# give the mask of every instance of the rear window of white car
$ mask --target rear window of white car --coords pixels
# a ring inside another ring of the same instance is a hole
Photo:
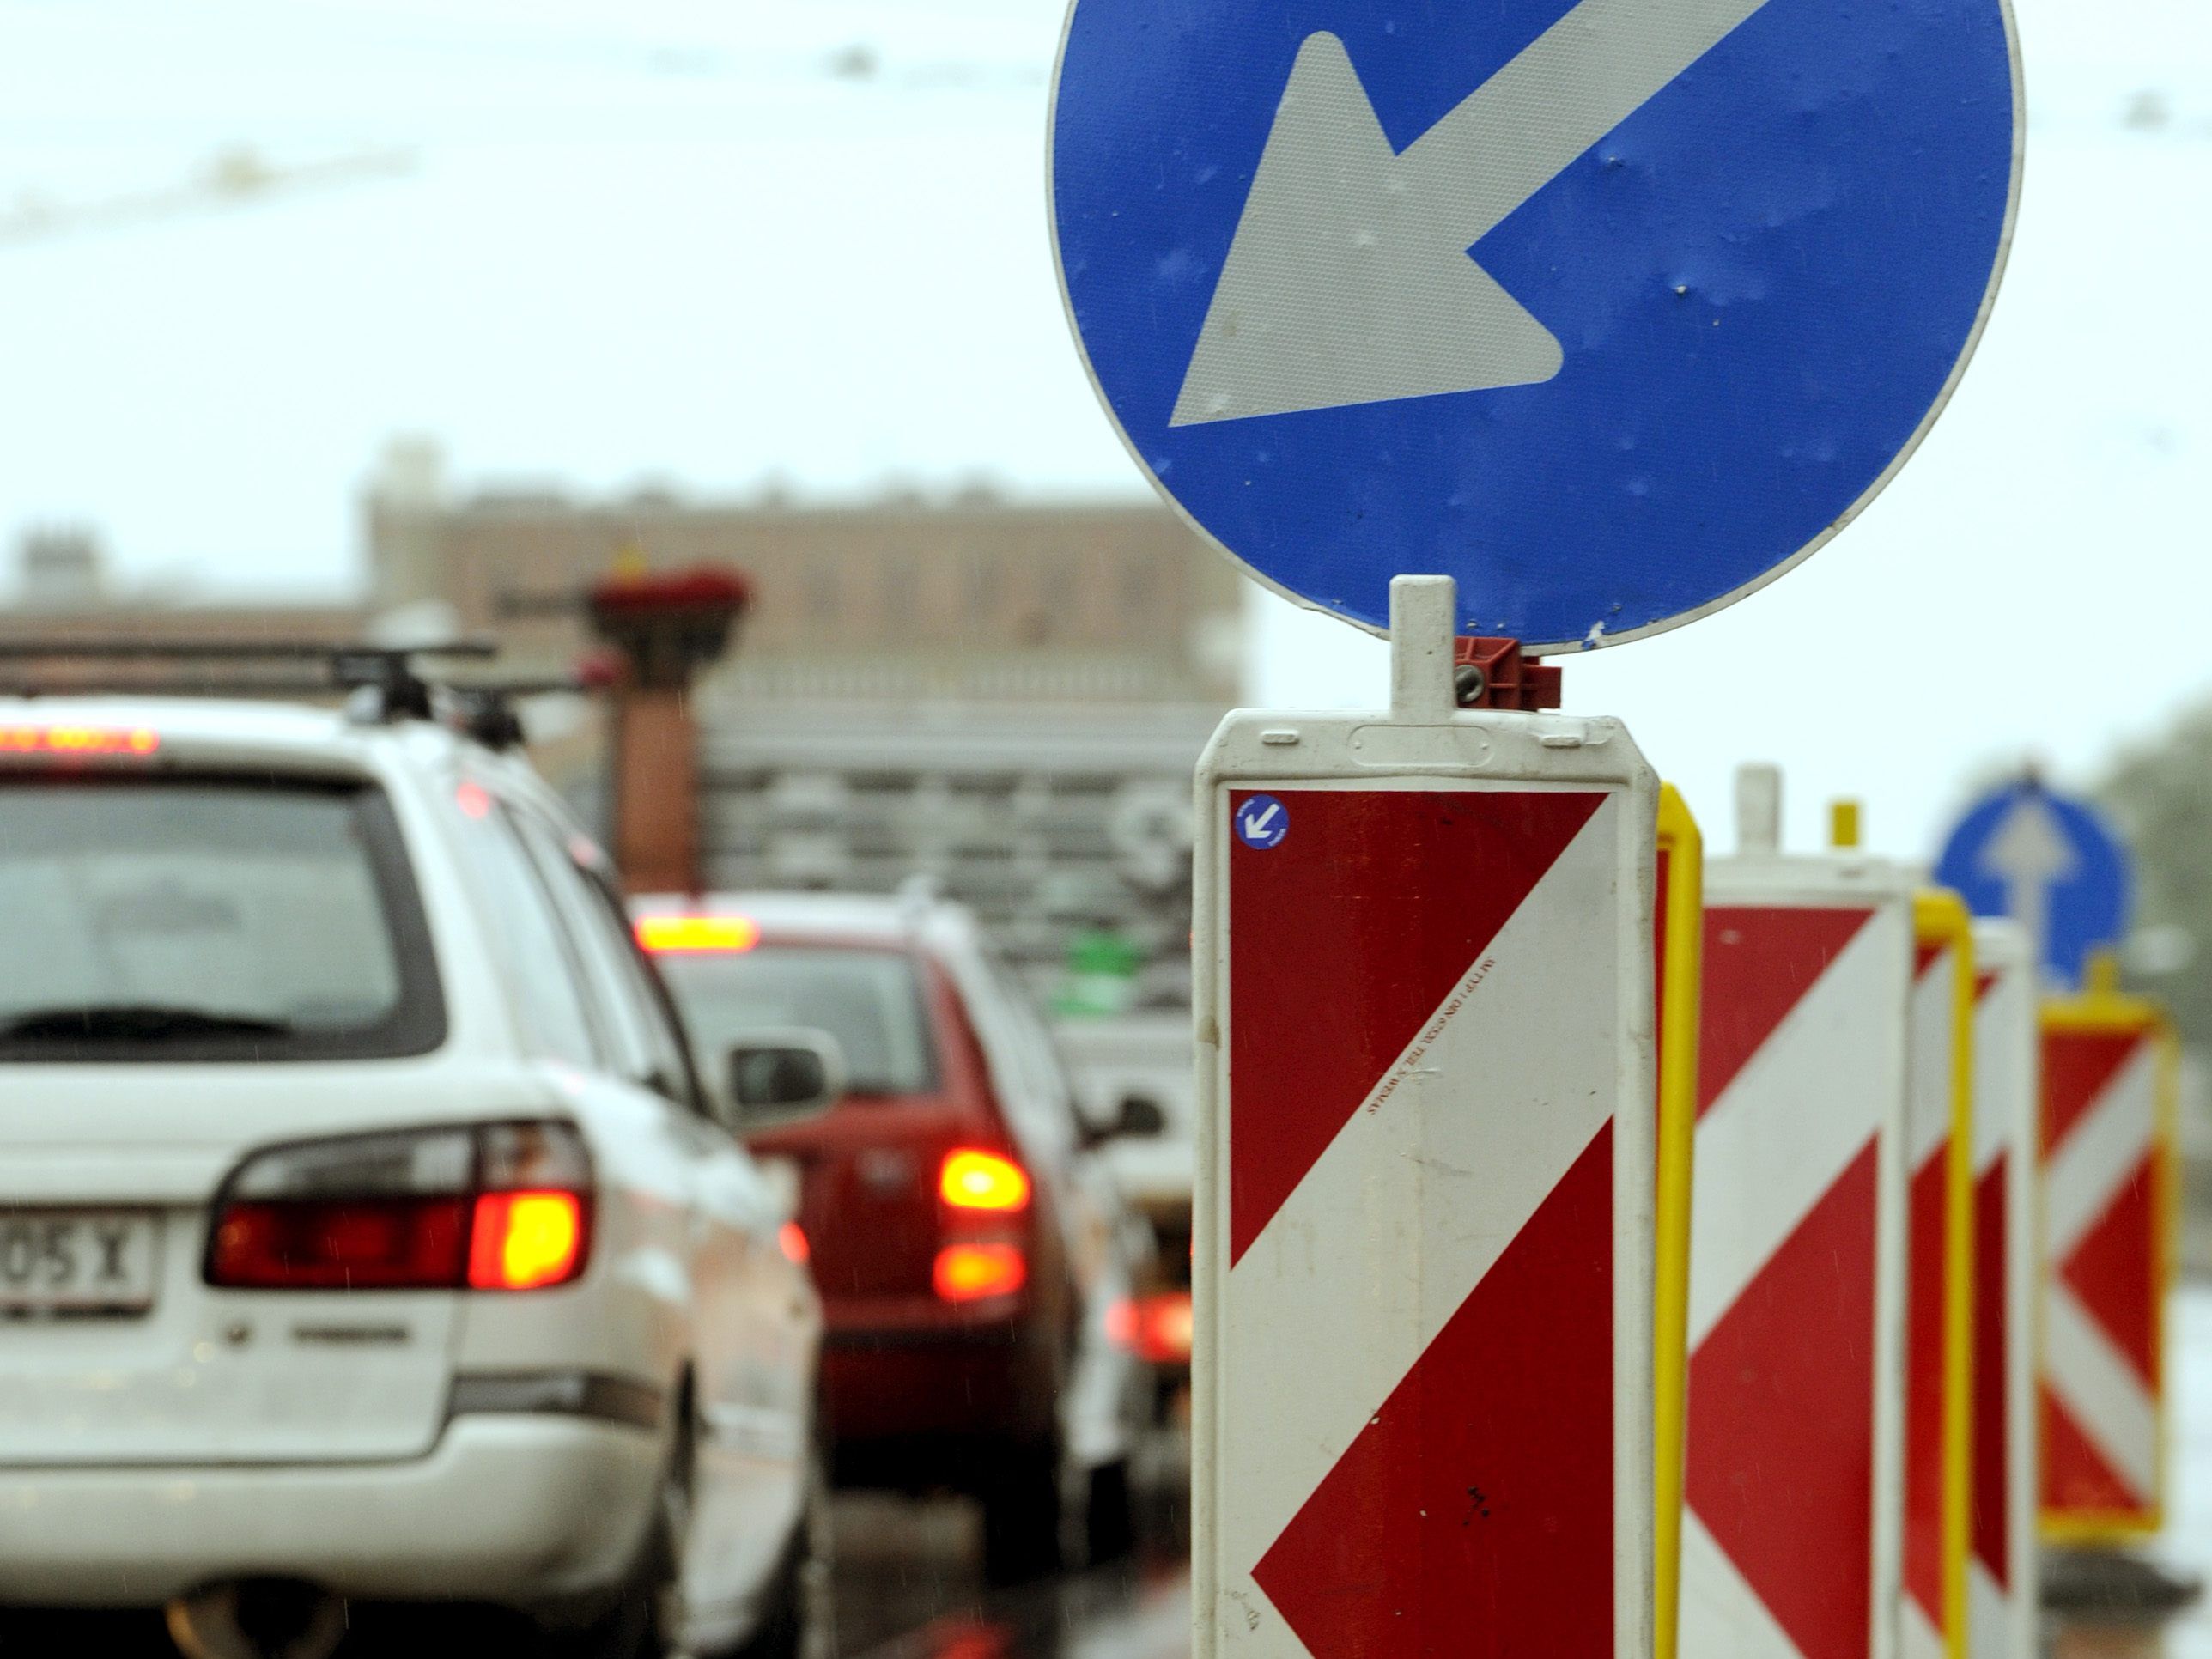
[[[393,1057],[427,1052],[444,1039],[444,1009],[426,925],[391,808],[380,790],[226,778],[112,779],[0,775],[0,1060],[18,1062],[319,1060]]]
[[[767,1028],[805,1027],[825,1031],[837,1040],[848,1070],[848,1089],[856,1095],[890,1096],[926,1094],[936,1088],[936,1062],[915,962],[902,952],[859,948],[763,945],[741,952],[663,952],[656,959],[681,1008],[703,1066],[718,1075],[722,1054],[746,1033]]]

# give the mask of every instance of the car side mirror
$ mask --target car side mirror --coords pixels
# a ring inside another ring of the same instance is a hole
[[[1164,1110],[1156,1097],[1149,1094],[1132,1092],[1121,1097],[1114,1119],[1093,1135],[1094,1144],[1115,1140],[1158,1138],[1166,1132],[1168,1126]]]
[[[801,1121],[829,1109],[845,1093],[848,1073],[841,1047],[830,1033],[810,1028],[776,1028],[744,1033],[727,1048],[725,1076],[729,1128],[743,1134]]]

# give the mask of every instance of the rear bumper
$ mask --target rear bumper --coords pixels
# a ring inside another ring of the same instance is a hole
[[[625,1425],[519,1416],[467,1418],[453,1423],[430,1455],[405,1462],[318,1466],[0,1469],[0,1601],[34,1606],[154,1606],[207,1583],[252,1575],[301,1578],[359,1600],[464,1599],[522,1606],[603,1589],[617,1582],[634,1559],[650,1514],[661,1455],[656,1435]]]
[[[953,1328],[835,1332],[823,1352],[823,1389],[836,1449],[835,1469],[840,1484],[913,1488],[973,1486],[979,1458],[987,1462],[994,1448],[1046,1441],[1054,1430],[1059,1404],[1056,1370],[1048,1343],[1027,1323]]]

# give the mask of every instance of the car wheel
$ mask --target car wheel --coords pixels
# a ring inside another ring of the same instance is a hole
[[[550,1650],[557,1659],[661,1659],[678,1651],[685,1621],[682,1588],[684,1553],[690,1536],[694,1500],[694,1462],[688,1425],[678,1439],[659,1481],[646,1539],[637,1560],[614,1603],[587,1626],[558,1640]]]
[[[832,1659],[836,1651],[834,1616],[833,1546],[826,1454],[817,1447],[810,1461],[803,1509],[769,1601],[769,1611],[758,1632],[736,1652],[737,1659]]]
[[[1121,1560],[1135,1551],[1138,1532],[1128,1462],[1123,1458],[1094,1468],[1089,1475],[1085,1515],[1085,1547],[1088,1564],[1095,1565]]]
[[[1062,1530],[1065,1515],[1063,1461],[1056,1443],[1016,1445],[998,1452],[982,1487],[984,1571],[987,1578],[999,1585],[1021,1583],[1057,1573],[1064,1564]]]

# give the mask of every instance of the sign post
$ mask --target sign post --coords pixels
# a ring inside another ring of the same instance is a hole
[[[1654,855],[1658,782],[1616,720],[1456,708],[1449,579],[1395,582],[1392,708],[1386,714],[1231,713],[1200,763],[1196,946],[1200,1093],[1193,1528],[1198,1655],[1647,1655],[1653,1623]]]
[[[1681,1652],[1696,1659],[1896,1658],[1899,1565],[1906,1215],[1904,1157],[1914,884],[1906,871],[1865,855],[1786,856],[1778,851],[1779,784],[1772,773],[1751,772],[1739,781],[1740,853],[1707,862],[1701,1065],[1691,1272],[1688,1469],[1683,1546]]]
[[[1555,717],[1558,672],[1527,660],[1609,645],[1694,621],[1774,580],[1839,532],[1903,466],[1954,392],[1995,302],[2018,203],[2023,99],[2007,0],[1927,0],[1837,16],[1821,0],[1577,0],[1413,8],[1369,0],[1073,0],[1053,89],[1048,213],[1062,296],[1088,374],[1135,463],[1193,528],[1274,592],[1393,639],[1390,714],[1231,714],[1201,763],[1195,909],[1202,1146],[1198,1211],[1194,1580],[1197,1653],[1648,1656],[1655,1642],[1655,1413],[1675,1410],[1655,1347],[1653,901],[1656,783],[1617,721]],[[1765,1141],[1741,1173],[1771,1187],[1692,1268],[1687,1341],[1710,1340],[1805,1216],[1760,1206],[1776,1193],[1816,1206],[1839,1180],[1858,1341],[1822,1379],[1856,1437],[1819,1509],[1845,1526],[1804,1614],[1881,1642],[1881,1572],[1893,1571],[1901,1279],[1899,1139],[1910,913],[1886,872],[1848,900],[1780,894],[1777,905],[1857,911],[1897,982],[1869,1020],[1876,1060],[1838,1052],[1810,1089],[1868,1074],[1812,1192]],[[1747,1650],[1692,1638],[1686,1608],[1681,1650],[1702,1659]]]

